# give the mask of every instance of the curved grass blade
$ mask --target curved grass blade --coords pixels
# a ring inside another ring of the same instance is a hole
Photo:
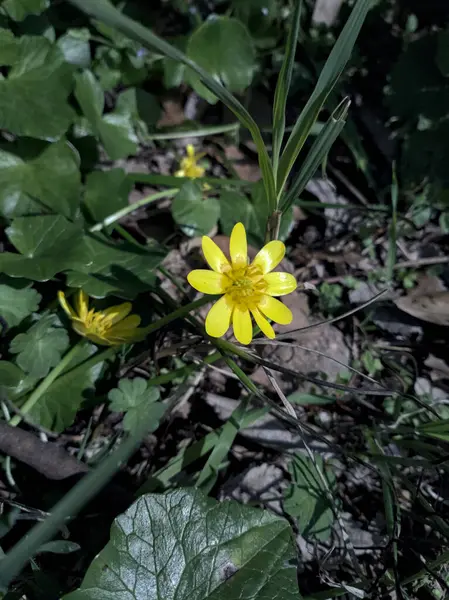
[[[345,124],[350,104],[349,98],[345,98],[335,110],[330,117],[316,138],[302,166],[289,191],[286,195],[281,203],[281,210],[284,211],[294,204],[295,200],[299,197],[305,187],[327,155],[330,149],[338,137]]]
[[[139,23],[124,15],[107,0],[68,0],[74,5],[92,17],[101,21],[113,27],[130,38],[140,43],[151,50],[155,50],[168,57],[187,66],[197,73],[201,82],[227,106],[235,115],[244,127],[249,130],[257,148],[260,166],[269,205],[274,210],[276,202],[275,184],[271,161],[259,128],[249,113],[237,99],[219,82],[182,52],[159,37]]]
[[[315,122],[324,103],[340,77],[349,59],[356,40],[366,16],[372,5],[372,0],[358,0],[336,43],[333,48],[320,75],[316,86],[309,100],[300,115],[287,142],[286,146],[280,160],[277,175],[276,187],[279,199],[292,167],[307,138],[312,127]]]

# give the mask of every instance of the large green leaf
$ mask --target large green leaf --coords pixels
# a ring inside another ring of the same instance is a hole
[[[84,114],[89,121],[94,131],[100,138],[110,158],[114,160],[125,157],[131,154],[135,154],[137,150],[137,139],[129,115],[117,112],[113,112],[103,115],[104,103],[104,96],[102,88],[92,72],[87,69],[75,76],[75,96]]]
[[[234,92],[241,92],[251,84],[256,65],[254,46],[250,35],[244,24],[236,19],[225,17],[218,17],[214,16],[202,24],[191,36],[187,45],[187,56],[203,68],[230,90]],[[217,97],[208,90],[200,81],[200,77],[193,70],[187,70],[187,77],[193,88],[202,96],[212,103],[217,102]]]
[[[303,454],[296,454],[289,466],[292,483],[286,494],[284,502],[284,510],[289,514],[298,519],[298,529],[305,538],[314,537],[323,541],[329,538],[334,518],[332,508],[329,503],[323,483],[311,459]],[[315,455],[315,462],[328,482],[329,490],[335,486],[335,476],[329,468],[325,469],[323,461],[320,456]]]
[[[0,64],[11,66],[8,77],[0,80],[0,128],[5,129],[17,135],[34,137],[47,140],[59,138],[68,128],[75,114],[66,101],[72,86],[72,67],[65,62],[63,52],[42,36],[24,36],[13,41],[5,34],[1,34],[0,39],[9,38],[8,50],[0,55]]]
[[[142,89],[138,88],[130,88],[118,94],[116,106],[116,112],[129,118],[130,120],[142,135],[148,135],[148,129],[154,127],[159,119],[161,113],[161,109],[158,101],[156,97]]]
[[[18,290],[10,286],[4,284],[0,284],[0,315],[6,322],[9,328],[17,325],[26,317],[37,310],[42,296],[35,290],[31,288]]]
[[[165,405],[158,401],[160,397],[159,389],[156,387],[148,387],[146,380],[139,377],[132,379],[121,379],[118,384],[118,388],[114,388],[109,392],[108,397],[111,402],[110,407],[111,411],[125,412],[123,423],[124,430],[128,432],[134,432],[138,429],[142,413],[149,414],[153,414],[154,420],[150,431],[154,431],[159,427],[159,422],[165,411]]]
[[[79,409],[83,402],[92,391],[104,364],[100,362],[93,366],[79,369],[80,365],[98,351],[94,344],[85,344],[79,351],[66,368],[63,373],[44,393],[30,411],[29,415],[33,422],[53,431],[61,432],[72,424]]]
[[[13,220],[11,224],[6,231],[9,240],[21,254],[29,258],[44,256],[53,256],[64,250],[64,256],[60,256],[59,259],[67,259],[69,254],[65,252],[69,250],[74,242],[77,243],[81,240],[82,229],[80,224],[71,222],[61,215],[40,215],[36,216],[19,217]]]
[[[78,164],[78,154],[71,145],[63,139],[55,143],[46,145],[38,149],[29,147],[25,144],[15,145],[8,145],[8,151],[0,149],[0,213],[9,218],[26,214],[31,212],[35,213],[52,211],[70,217],[75,215],[79,205],[80,181],[80,176]]]
[[[6,11],[9,17],[16,21],[22,21],[30,14],[39,14],[48,8],[50,4],[50,0],[4,0],[1,7]]]
[[[83,203],[94,223],[99,222],[109,215],[127,206],[129,194],[132,187],[132,183],[123,169],[110,169],[106,171],[93,171],[87,177],[85,194]]]
[[[190,236],[205,235],[209,233],[217,223],[220,213],[220,205],[218,200],[213,197],[204,197],[200,185],[192,181],[187,181],[174,198],[172,204],[172,214],[174,219],[186,234]]]
[[[42,318],[36,323],[25,333],[18,334],[11,342],[10,347],[10,352],[18,355],[16,361],[20,368],[21,368],[32,377],[39,378],[45,377],[48,373],[60,360],[62,355],[68,347],[69,343],[68,335],[66,330],[60,326],[59,320],[53,315],[49,315]]]
[[[288,522],[268,512],[243,506],[235,502],[218,503],[194,489],[179,490],[160,495],[149,494],[138,499],[124,514],[117,518],[111,530],[111,540],[90,566],[79,590],[65,596],[65,600],[171,600],[226,600],[237,598],[248,600],[296,600],[300,599],[294,563],[295,553],[291,531]]]

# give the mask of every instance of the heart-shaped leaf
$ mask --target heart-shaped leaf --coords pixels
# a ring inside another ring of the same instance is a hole
[[[116,519],[111,530],[111,540],[90,566],[79,590],[65,596],[64,600],[110,600],[117,597],[127,600],[227,600],[234,598],[257,600],[300,600],[294,563],[295,553],[291,530],[287,522],[271,513],[232,502],[219,503],[194,489],[179,489],[162,495],[149,494],[140,498],[122,515]]]
[[[35,290],[31,288],[26,288],[19,290],[8,285],[0,284],[0,317],[5,320],[8,327],[13,327],[17,325],[26,317],[37,310],[42,296]]]
[[[209,233],[217,223],[220,213],[220,205],[217,199],[212,197],[204,197],[200,186],[193,181],[187,181],[174,198],[172,204],[172,214],[174,219],[181,227],[185,234],[191,236],[205,235]]]
[[[123,422],[124,431],[134,432],[140,421],[143,412],[148,415],[149,411],[154,417],[154,423],[150,431],[154,431],[159,427],[159,422],[165,411],[165,406],[160,402],[158,402],[160,395],[158,388],[154,387],[148,387],[145,379],[137,377],[133,379],[121,379],[118,384],[118,388],[114,388],[109,392],[108,397],[111,402],[110,409],[114,411],[126,413]]]
[[[12,66],[7,78],[0,79],[0,128],[5,129],[17,135],[34,137],[47,140],[60,138],[68,128],[74,116],[74,111],[66,102],[72,86],[72,67],[65,62],[63,52],[43,36],[24,36],[7,45],[7,51],[0,56],[0,64]]]
[[[16,336],[12,341],[10,345],[10,353],[18,355],[16,361],[20,368],[22,369],[32,377],[39,378],[45,377],[53,366],[59,363],[62,355],[68,347],[69,343],[68,335],[65,329],[61,327],[57,318],[53,315],[49,315],[42,318],[29,329],[26,333],[22,333]]]
[[[80,175],[78,161],[78,155],[74,148],[63,139],[56,143],[41,146],[37,152],[35,148],[23,144],[17,145],[12,144],[8,146],[10,151],[0,150],[0,213],[4,216],[10,218],[30,213],[55,212],[66,216],[70,218],[74,216],[79,206],[80,182]]]
[[[251,37],[245,25],[240,21],[234,18],[213,16],[205,22],[191,35],[187,47],[187,56],[202,67],[227,87],[231,92],[241,92],[251,84],[256,67],[255,56],[255,51]],[[187,77],[194,90],[211,103],[215,103],[217,99],[200,81],[198,75],[191,70],[187,70]]]

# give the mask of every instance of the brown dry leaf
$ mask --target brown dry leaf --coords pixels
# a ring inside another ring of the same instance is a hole
[[[167,127],[174,126],[182,124],[185,120],[185,116],[183,107],[180,101],[178,101],[171,99],[166,99],[162,101],[162,106],[163,110],[162,115],[157,124],[157,127]]]
[[[449,291],[442,291],[425,294],[405,296],[396,300],[395,304],[401,310],[413,316],[425,321],[439,325],[449,326]]]
[[[261,175],[259,167],[257,163],[252,161],[235,145],[230,145],[225,148],[225,154],[227,159],[231,162],[234,169],[240,178],[240,179],[252,182],[256,182],[261,179]]]

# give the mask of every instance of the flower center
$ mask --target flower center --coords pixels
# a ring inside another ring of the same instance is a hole
[[[95,312],[92,308],[87,315],[84,323],[89,332],[95,334],[99,336],[104,336],[111,327],[111,321],[110,317],[104,315],[100,312]]]
[[[267,287],[267,285],[263,277],[262,271],[258,268],[251,265],[232,269],[227,275],[231,281],[227,292],[231,297],[234,302],[246,308],[250,308],[259,302]]]

